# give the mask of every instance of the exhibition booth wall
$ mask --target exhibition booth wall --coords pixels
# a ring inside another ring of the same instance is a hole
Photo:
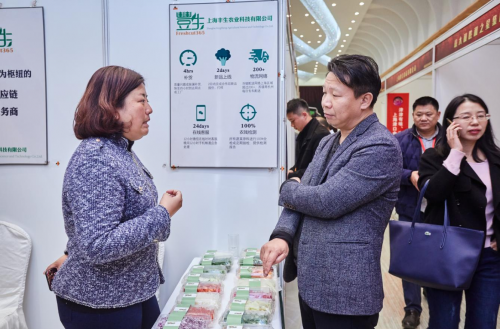
[[[155,0],[140,2],[128,0],[108,0],[68,1],[46,0],[36,2],[44,9],[46,58],[48,165],[0,165],[1,197],[0,219],[20,226],[32,237],[33,247],[27,280],[24,308],[29,328],[62,328],[58,316],[55,296],[48,289],[43,272],[47,266],[63,254],[67,239],[64,228],[61,206],[63,176],[69,160],[79,143],[72,130],[75,109],[92,74],[99,68],[106,65],[119,65],[135,70],[144,76],[152,110],[149,135],[134,144],[134,150],[152,174],[160,195],[169,188],[181,190],[184,198],[183,207],[172,219],[171,234],[165,245],[165,259],[163,265],[166,282],[160,289],[160,308],[164,305],[184,271],[194,257],[202,255],[207,249],[228,250],[228,234],[239,234],[239,248],[259,247],[267,241],[277,221],[281,210],[278,206],[278,191],[289,159],[293,159],[294,142],[290,127],[285,118],[285,102],[297,95],[289,45],[281,48],[279,89],[281,101],[277,111],[278,127],[277,168],[252,169],[196,168],[171,168],[170,157],[169,26],[169,5],[179,2]],[[3,8],[32,6],[31,0],[3,0]],[[283,17],[280,11],[280,42],[285,43]],[[206,3],[217,1],[196,1]],[[287,143],[290,151],[286,152]]]

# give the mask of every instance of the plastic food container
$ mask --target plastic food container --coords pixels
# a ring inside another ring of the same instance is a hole
[[[260,254],[255,254],[257,255],[249,256],[245,256],[239,259],[239,264],[243,266],[261,266],[263,265],[262,261],[260,257]]]
[[[270,289],[273,293],[276,293],[276,281],[273,279],[238,279],[237,282],[236,286],[239,287],[249,287],[253,289],[257,289],[264,288]]]
[[[216,274],[221,276],[225,276],[226,275],[228,271],[225,265],[196,265],[192,267],[191,268],[188,272],[192,274]]]
[[[247,279],[254,278],[260,278],[273,279],[275,278],[274,273],[274,268],[271,269],[271,270],[265,278],[264,275],[263,266],[240,266],[237,273],[238,278],[243,278]]]
[[[224,275],[207,273],[199,274],[187,273],[189,274],[185,275],[182,281],[183,284],[190,283],[222,283],[224,280]]]
[[[182,292],[179,296],[177,300],[178,306],[184,307],[188,307],[192,306],[201,307],[211,310],[217,311],[220,307],[221,294],[212,292],[192,293],[186,293]]]
[[[271,288],[267,287],[256,288],[252,287],[237,287],[232,289],[231,296],[232,298],[241,299],[268,299],[275,300],[275,290]]]
[[[216,252],[208,252],[210,253],[205,253],[201,259],[199,266],[200,265],[222,265],[226,267],[227,271],[230,271],[232,264],[232,256],[230,253]]]
[[[189,282],[185,284],[184,288],[183,288],[185,293],[206,293],[208,292],[217,293],[221,294],[223,291],[223,287],[222,283],[210,282]]]

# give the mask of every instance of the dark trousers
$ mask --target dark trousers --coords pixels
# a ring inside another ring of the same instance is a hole
[[[483,249],[479,263],[472,280],[471,286],[465,291],[466,305],[466,310],[465,329],[493,329],[498,328],[496,324],[500,303],[500,254],[489,248]],[[429,321],[429,329],[458,329],[460,320],[460,309],[463,295],[463,291],[449,291],[427,288],[427,295],[430,316]]]
[[[379,314],[365,316],[343,315],[329,314],[314,310],[305,303],[299,295],[299,301],[302,320],[303,329],[374,329],[378,322]]]
[[[408,282],[402,279],[403,290],[405,302],[405,306],[404,311],[412,310],[416,310],[420,313],[422,312],[421,301],[421,286],[417,285],[418,284]],[[405,221],[410,222],[413,220],[411,217],[407,217],[399,214],[399,221]],[[410,261],[412,260],[407,260]]]
[[[110,309],[95,309],[74,303],[70,301],[57,297],[57,301],[60,320],[65,329],[125,329],[151,329],[160,314],[159,306],[155,296],[143,302],[135,304],[127,307]]]

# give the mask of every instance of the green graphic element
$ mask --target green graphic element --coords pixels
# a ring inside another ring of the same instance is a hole
[[[177,31],[200,30],[204,30],[204,22],[202,21],[204,18],[199,16],[199,14],[190,12],[178,12],[176,13],[177,23],[179,27]]]
[[[179,59],[181,64],[185,66],[193,66],[196,64],[197,60],[197,56],[195,52],[191,50],[184,50],[180,55]]]
[[[217,59],[221,62],[222,66],[225,66],[227,59],[228,61],[231,57],[230,51],[223,48],[220,48],[215,55]]]
[[[265,64],[269,59],[269,54],[265,51],[262,50],[264,49],[252,49],[252,52],[250,52],[251,57],[249,59],[255,62],[256,63],[258,63],[259,60],[263,61]]]
[[[257,113],[257,112],[253,106],[249,104],[246,104],[248,105],[243,106],[240,112],[242,118],[247,121],[250,121],[254,119]]]
[[[206,121],[206,106],[204,105],[197,105],[196,108],[196,121]]]
[[[12,39],[7,39],[7,35],[8,36],[12,35],[12,33],[7,33],[6,29],[4,29],[0,28],[0,48],[9,47],[12,45]]]

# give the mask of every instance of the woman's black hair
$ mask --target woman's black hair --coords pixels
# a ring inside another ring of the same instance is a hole
[[[456,97],[449,103],[444,113],[441,135],[443,142],[437,147],[437,151],[446,157],[450,153],[451,149],[447,141],[446,131],[450,124],[447,119],[453,121],[453,119],[459,106],[467,101],[475,103],[479,105],[484,109],[486,113],[489,113],[488,107],[480,97],[472,94],[466,94]],[[472,156],[475,162],[481,162],[484,161],[478,157],[478,148],[485,154],[488,159],[493,154],[494,154],[500,157],[500,148],[495,143],[495,137],[490,122],[488,122],[486,128],[485,133],[479,138],[474,147],[472,154]]]

